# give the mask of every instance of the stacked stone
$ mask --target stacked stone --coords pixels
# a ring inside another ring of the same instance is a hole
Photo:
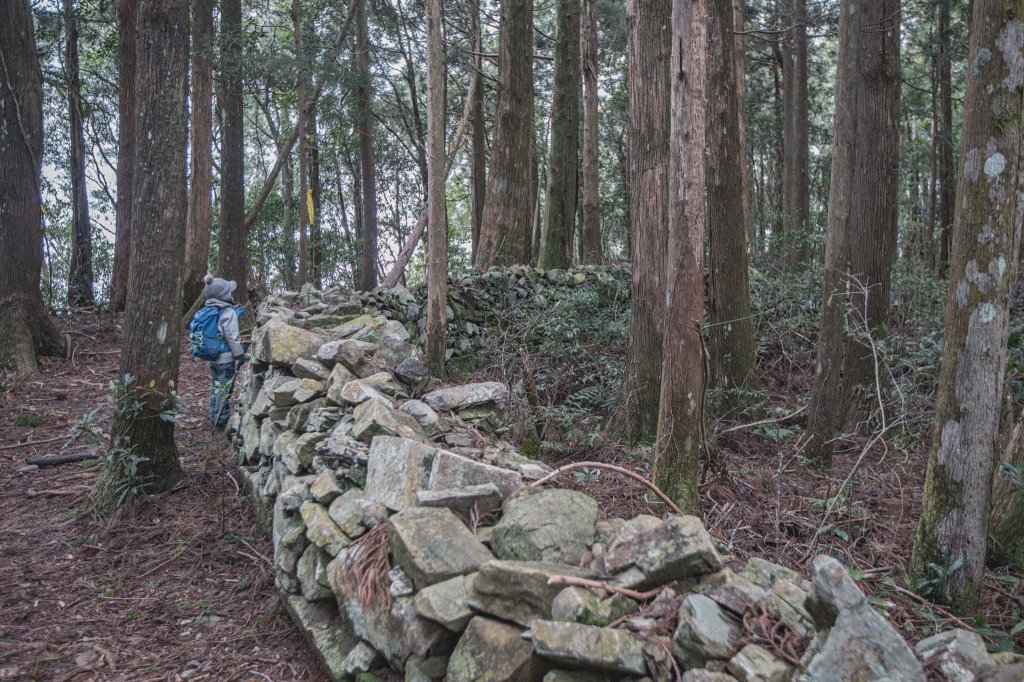
[[[597,501],[577,491],[528,487],[550,469],[522,455],[499,437],[509,388],[496,382],[444,387],[431,382],[412,337],[414,324],[378,303],[398,297],[393,291],[359,296],[335,290],[280,294],[260,304],[250,367],[242,373],[240,406],[230,425],[248,492],[273,539],[275,579],[284,605],[334,680],[375,680],[372,671],[388,667],[415,681],[621,680],[756,681],[926,680],[925,665],[952,680],[981,680],[1002,671],[976,634],[953,630],[921,642],[916,654],[871,605],[838,561],[818,556],[811,581],[783,567],[756,558],[736,567],[727,566],[699,518],[687,516],[599,519]],[[368,603],[350,577],[361,557],[355,541],[382,526],[390,569],[386,577],[389,603]],[[749,621],[766,619],[775,635],[760,638]],[[495,279],[524,276],[496,271]]]

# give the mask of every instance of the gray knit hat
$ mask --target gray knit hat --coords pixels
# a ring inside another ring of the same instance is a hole
[[[213,277],[209,274],[204,277],[205,284],[204,291],[204,295],[206,299],[216,299],[227,302],[233,302],[232,295],[237,286],[236,282]]]

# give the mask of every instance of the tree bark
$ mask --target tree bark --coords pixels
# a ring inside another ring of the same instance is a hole
[[[474,263],[481,270],[495,264],[504,265],[526,262],[531,232],[532,207],[530,185],[533,150],[533,0],[500,0],[501,15],[499,30],[499,67],[497,97],[491,159],[480,238]]]
[[[162,417],[175,409],[175,388],[179,365],[179,326],[186,225],[187,78],[189,54],[189,0],[141,0],[137,26],[137,54],[134,165],[136,175],[132,211],[133,236],[131,262],[119,377],[132,377],[115,396],[115,412],[108,463],[95,482],[92,498],[101,510],[111,510],[140,494],[168,491],[184,477],[174,443],[174,421]]]
[[[70,155],[70,173],[72,189],[72,244],[68,282],[68,304],[72,307],[86,307],[94,305],[91,228],[85,170],[86,159],[78,45],[78,24],[73,0],[64,0],[63,5],[66,38],[65,51],[65,64],[68,92]]]
[[[310,225],[308,206],[309,200],[308,173],[307,120],[300,117],[296,124],[298,128],[299,215],[298,283],[300,287],[310,282],[309,224]],[[301,0],[292,0],[291,10],[293,25],[293,33],[297,76],[296,93],[298,102],[306,102],[306,77],[305,58],[303,50],[301,18]]]
[[[321,206],[321,172],[316,110],[315,104],[309,117],[306,134],[309,159],[309,188],[313,209],[309,226],[310,230],[310,261],[311,279],[313,286],[317,289],[321,289],[323,285],[323,248]]]
[[[573,264],[575,224],[577,213],[579,162],[580,40],[580,0],[556,0],[557,24],[551,118],[551,131],[545,211],[545,219],[538,265],[541,269],[566,268]]]
[[[0,136],[0,240],[0,369],[13,371],[17,376],[29,375],[37,369],[37,354],[53,355],[64,352],[64,342],[46,313],[40,290],[40,275],[43,259],[43,234],[39,178],[43,148],[43,91],[31,9],[28,0],[11,0],[0,4],[0,128],[7,133]]]
[[[701,453],[703,448],[703,353],[705,185],[704,147],[706,143],[708,22],[707,0],[674,0],[672,17],[671,108],[668,186],[668,247],[666,251],[666,309],[672,312],[665,317],[663,333],[662,371],[658,426],[652,475],[658,486],[687,513],[699,513],[699,485]]]
[[[446,110],[443,20],[441,0],[428,0],[427,9],[428,133],[428,237],[427,274],[428,292],[426,334],[426,357],[432,376],[443,376],[445,372],[446,338],[445,332],[447,296],[447,235],[445,179],[447,175],[445,147],[445,118]]]
[[[223,119],[221,130],[221,213],[219,243],[219,277],[238,282],[234,297],[240,303],[247,303],[248,245],[245,220],[243,97],[242,71],[243,67],[243,46],[241,0],[221,0],[221,67],[219,96]]]
[[[985,567],[990,492],[999,439],[1000,404],[1007,361],[1010,286],[1016,276],[1021,238],[1020,134],[1023,80],[1019,63],[1024,44],[1020,20],[1024,13],[1024,1],[977,0],[974,5],[967,80],[956,208],[952,238],[944,344],[936,402],[934,436],[927,469],[922,509],[910,566],[916,580],[942,578],[940,587],[956,611],[972,612],[977,602]],[[935,576],[929,563],[946,568],[945,576]]]
[[[630,0],[627,4],[628,41],[628,91],[629,107],[628,196],[632,252],[631,323],[619,397],[606,429],[615,437],[630,441],[651,439],[656,435],[661,385],[663,309],[665,298],[665,258],[668,218],[668,190],[671,33],[665,29],[665,18],[672,15],[672,0]]]
[[[937,61],[933,54],[933,60],[931,78],[931,138],[929,156],[929,176],[927,190],[928,195],[927,222],[927,240],[925,252],[927,265],[930,271],[934,272],[936,268],[935,227],[937,214],[937,187],[939,148],[940,141],[938,134],[938,87],[937,76],[938,72]]]
[[[749,296],[747,240],[747,218],[744,198],[743,169],[746,152],[740,137],[742,115],[737,81],[734,30],[733,0],[710,0],[708,145],[707,166],[709,266],[708,307],[710,326],[711,384],[721,388],[748,388],[754,380],[755,348]]]
[[[788,26],[783,42],[783,86],[784,108],[783,143],[783,230],[788,243],[787,261],[791,267],[806,261],[810,255],[807,240],[810,232],[809,183],[809,105],[807,60],[808,52],[807,29],[807,0],[789,0]]]
[[[585,264],[600,264],[603,259],[603,250],[600,220],[600,195],[599,191],[600,175],[598,123],[598,33],[596,0],[583,0],[581,55],[583,82],[583,114],[582,231],[580,243],[580,261]]]
[[[296,216],[296,204],[294,190],[294,179],[290,154],[286,158],[281,172],[282,178],[282,192],[284,196],[284,201],[282,227],[285,234],[285,254],[287,270],[284,274],[284,281],[287,288],[291,290],[296,290],[300,287],[297,282],[296,273],[298,272],[295,243],[294,239],[295,231],[293,220]]]
[[[134,142],[133,119],[135,94],[134,89],[136,54],[136,20],[138,0],[117,0],[118,48],[119,69],[118,76],[119,111],[118,120],[118,152],[116,174],[117,192],[115,214],[115,237],[113,263],[109,294],[111,311],[122,312],[125,305],[130,264],[131,240],[131,209],[133,198],[134,164],[134,152],[132,146]]]
[[[480,75],[483,69],[482,46],[482,33],[480,17],[480,0],[470,0],[470,28],[473,48],[472,67],[475,72],[469,95],[472,99],[471,122],[472,129],[471,166],[471,261],[476,262],[485,202],[486,184],[486,134],[484,108],[484,82]]]
[[[952,37],[950,27],[950,0],[939,0],[938,10],[938,94],[940,114],[939,145],[939,196],[940,250],[939,275],[945,278],[949,265],[951,240],[955,203],[952,97],[951,64]]]
[[[825,280],[814,389],[810,409],[806,455],[819,466],[831,467],[832,441],[860,411],[866,388],[874,383],[873,356],[865,334],[875,336],[888,321],[892,262],[895,257],[898,215],[900,78],[899,68],[900,0],[843,0],[841,8],[832,171],[825,253]]]
[[[182,301],[183,309],[189,308],[203,290],[203,278],[208,270],[209,252],[212,224],[212,147],[213,143],[212,124],[213,70],[212,58],[214,30],[213,11],[213,0],[192,0],[191,83],[190,171],[183,293]]]
[[[358,85],[356,91],[362,182],[362,255],[359,287],[363,290],[372,290],[377,284],[377,262],[378,238],[376,188],[376,173],[372,115],[372,85],[369,64],[369,45],[366,0],[355,0],[357,32],[356,45],[356,58]]]

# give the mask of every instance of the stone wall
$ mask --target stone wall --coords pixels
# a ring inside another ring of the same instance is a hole
[[[377,679],[371,671],[392,670],[407,680],[706,680],[926,680],[926,670],[953,680],[1020,679],[1020,670],[989,655],[977,634],[955,630],[926,639],[914,651],[871,605],[837,560],[818,556],[810,579],[758,558],[741,565],[723,556],[697,517],[602,519],[596,502],[581,492],[531,485],[550,470],[501,439],[509,388],[497,382],[445,387],[430,380],[416,344],[421,305],[415,294],[400,288],[357,295],[335,289],[278,294],[260,304],[249,365],[240,376],[240,400],[229,427],[254,508],[273,540],[276,583],[284,606],[333,680]],[[569,287],[603,275],[598,270],[547,273],[523,268],[486,273],[462,289],[503,290],[514,299],[530,295],[540,281]]]

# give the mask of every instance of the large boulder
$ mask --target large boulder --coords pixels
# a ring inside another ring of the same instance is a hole
[[[502,559],[534,561],[563,562],[581,557],[594,541],[598,509],[597,502],[581,492],[561,489],[549,489],[513,498],[506,504],[502,518],[494,527],[492,546],[497,556]]]
[[[393,511],[399,511],[407,507],[417,506],[416,492],[427,487],[431,465],[434,460],[436,449],[413,440],[386,436],[376,436],[370,446],[366,486],[366,497],[381,503]]]
[[[818,642],[817,651],[807,665],[806,674],[800,679],[815,682],[854,682],[862,680],[900,680],[904,682],[924,682],[925,675],[921,665],[902,637],[875,611],[839,562],[828,556],[819,556],[815,558],[811,593],[807,600],[807,609],[812,615],[824,638]]]
[[[446,677],[447,682],[531,682],[542,677],[546,664],[534,655],[533,646],[522,638],[522,629],[510,625],[478,616],[471,620],[450,657]]]
[[[683,600],[678,613],[678,623],[673,640],[673,648],[677,658],[688,668],[701,667],[710,660],[726,660],[734,655],[738,648],[734,642],[738,639],[739,633],[738,623],[723,611],[719,605],[707,596],[692,593]]]
[[[315,357],[317,350],[324,342],[323,337],[314,332],[290,325],[278,319],[274,319],[253,331],[252,357],[274,366],[289,368],[302,358],[309,359]]]
[[[643,640],[624,630],[599,627],[569,622],[534,620],[530,630],[534,651],[539,655],[557,663],[623,675],[647,675],[647,667],[643,651]]]
[[[551,576],[589,577],[586,571],[569,565],[544,562],[512,561],[495,560],[484,564],[472,580],[468,581],[467,599],[470,607],[476,611],[528,626],[534,619],[551,619],[552,604],[563,586],[549,584]]]
[[[397,563],[411,578],[417,590],[421,590],[434,584],[476,571],[481,565],[493,559],[492,554],[448,508],[411,507],[400,512],[389,519],[387,530],[391,549]]]
[[[640,533],[607,553],[603,558],[604,569],[610,574],[617,574],[632,568],[638,569],[644,576],[635,583],[641,587],[651,587],[673,580],[697,577],[717,571],[722,567],[722,562],[712,543],[711,539],[700,520],[692,515],[672,518],[645,532]]]

